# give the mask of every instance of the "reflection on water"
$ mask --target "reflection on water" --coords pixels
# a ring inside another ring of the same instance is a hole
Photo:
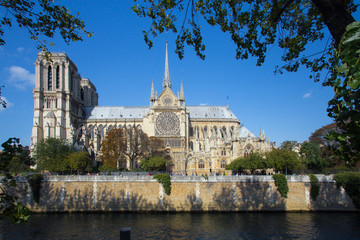
[[[24,225],[13,225],[6,220],[0,220],[0,239],[119,239],[119,229],[123,227],[131,227],[131,233],[132,239],[360,239],[360,213],[279,213],[273,213],[99,213],[53,214],[35,215],[31,216],[29,223]]]

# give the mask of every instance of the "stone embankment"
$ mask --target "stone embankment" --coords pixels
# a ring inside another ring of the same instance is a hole
[[[33,197],[32,190],[27,181],[19,179],[16,189],[9,190],[16,195],[35,212],[63,212],[86,211],[357,211],[349,197],[343,189],[337,189],[332,176],[317,175],[320,185],[320,193],[315,202],[310,196],[311,183],[308,176],[287,176],[289,188],[288,198],[282,198],[279,193],[271,176],[210,176],[206,178],[199,176],[171,176],[171,196],[166,195],[162,186],[151,176],[48,176],[42,181],[40,191],[40,202],[36,203]]]

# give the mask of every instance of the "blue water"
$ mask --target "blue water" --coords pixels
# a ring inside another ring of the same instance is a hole
[[[131,227],[131,239],[360,239],[360,213],[292,213],[277,212],[273,213],[98,213],[50,214],[32,215],[28,224],[13,225],[7,220],[0,220],[0,239],[115,239],[119,239],[119,229],[123,227]]]

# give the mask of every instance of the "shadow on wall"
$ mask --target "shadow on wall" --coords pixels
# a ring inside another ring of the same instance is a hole
[[[264,210],[262,211],[273,210],[285,210],[285,199],[281,197],[276,188],[266,182],[261,182],[254,180],[250,179],[245,182],[238,182],[226,188],[224,186],[219,193],[214,194],[213,200],[209,206],[209,210],[234,211],[257,211]]]
[[[356,208],[351,199],[346,193],[345,190],[343,190],[337,189],[336,184],[332,182],[321,182],[320,184],[320,188],[319,195],[315,201],[311,198],[311,208],[315,210],[340,210],[347,211],[345,210],[351,211],[356,210]],[[309,184],[309,190],[310,188],[310,182]]]
[[[123,190],[116,191],[103,187],[101,191],[94,194],[94,187],[86,187],[79,189],[78,188],[68,191],[72,188],[66,182],[62,187],[56,186],[50,182],[44,181],[42,184],[42,189],[39,204],[33,203],[34,210],[37,211],[47,212],[60,211],[128,211],[175,211],[175,209],[168,199],[163,199],[157,198],[157,200],[153,202],[148,201],[147,199],[140,195],[132,193],[128,194]]]

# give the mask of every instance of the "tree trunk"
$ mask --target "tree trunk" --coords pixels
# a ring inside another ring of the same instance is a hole
[[[350,13],[347,8],[346,3],[344,3],[344,0],[311,0],[312,2],[317,8],[321,13],[325,24],[328,28],[331,34],[335,41],[335,46],[337,47],[339,45],[341,38],[345,31],[347,25],[355,21],[355,20]]]

